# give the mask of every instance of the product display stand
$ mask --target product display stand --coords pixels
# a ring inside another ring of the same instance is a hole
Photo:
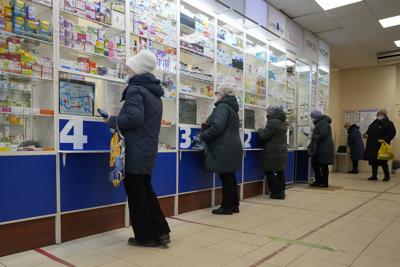
[[[218,175],[204,170],[204,155],[192,148],[192,142],[214,107],[216,89],[224,82],[234,83],[237,87],[235,94],[239,103],[240,133],[244,150],[241,169],[236,173],[241,199],[261,194],[265,185],[262,166],[263,151],[258,141],[257,130],[265,127],[267,106],[282,106],[287,112],[289,156],[286,172],[287,185],[295,181],[306,182],[311,174],[307,152],[308,139],[304,133],[311,133],[309,114],[314,107],[326,112],[329,93],[329,60],[325,59],[323,68],[299,54],[292,54],[286,40],[219,1],[159,0],[64,0],[54,2],[47,0],[5,0],[0,6],[4,24],[0,31],[0,166],[2,173],[0,180],[0,194],[5,201],[0,201],[0,236],[7,232],[5,244],[18,244],[0,252],[0,256],[82,237],[130,225],[126,198],[123,185],[115,189],[108,178],[110,129],[97,112],[98,108],[106,109],[111,115],[117,115],[122,105],[121,96],[126,86],[126,61],[141,50],[149,49],[156,55],[157,63],[154,73],[164,87],[163,108],[157,161],[151,180],[165,214],[169,216],[217,205],[221,202],[221,184]],[[25,230],[33,234],[30,238],[20,237]]]

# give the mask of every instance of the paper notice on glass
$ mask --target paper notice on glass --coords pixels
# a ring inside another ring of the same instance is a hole
[[[105,105],[104,109],[107,110],[110,115],[118,115],[121,108],[123,104],[123,102],[121,102],[121,98],[123,90],[125,89],[125,85],[115,83],[111,82],[106,82],[105,87],[105,97],[104,101]]]

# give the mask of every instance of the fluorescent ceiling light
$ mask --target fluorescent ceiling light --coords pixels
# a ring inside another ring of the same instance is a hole
[[[287,66],[290,67],[294,66],[296,64],[292,61],[287,61]]]
[[[351,4],[358,2],[360,2],[363,0],[315,0],[324,10],[328,10],[343,6]]]
[[[400,40],[396,40],[398,41],[394,41],[397,47],[400,47]]]
[[[379,22],[383,28],[385,28],[400,25],[400,15],[392,17],[391,17],[379,20]]]

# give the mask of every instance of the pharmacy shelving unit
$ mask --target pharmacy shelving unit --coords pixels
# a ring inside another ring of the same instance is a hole
[[[267,30],[244,17],[220,1],[158,0],[130,0],[84,1],[14,0],[12,9],[8,4],[1,5],[7,26],[0,33],[0,136],[0,194],[5,201],[0,201],[0,236],[7,236],[0,241],[0,247],[8,247],[0,252],[0,256],[36,247],[40,247],[130,225],[124,187],[113,188],[108,177],[108,170],[110,129],[97,114],[97,108],[104,108],[111,114],[117,114],[122,104],[120,100],[125,86],[125,63],[128,58],[143,49],[150,49],[156,54],[157,64],[155,74],[161,81],[165,94],[162,100],[164,109],[159,139],[159,151],[152,181],[164,212],[169,216],[219,204],[221,196],[218,176],[203,169],[203,153],[192,149],[192,141],[214,107],[215,90],[224,80],[237,84],[236,95],[240,104],[241,136],[244,148],[242,169],[236,173],[242,199],[262,193],[264,176],[261,164],[262,152],[257,139],[257,129],[266,126],[266,108],[270,105],[284,106],[289,118],[289,161],[286,171],[287,183],[292,183],[295,175],[309,174],[308,159],[305,149],[309,140],[301,133],[310,131],[309,114],[313,100],[316,108],[326,109],[327,97],[329,90],[329,72],[317,66],[297,60],[298,55],[289,55],[284,46],[278,46],[269,39],[280,39]],[[19,234],[28,230],[32,235],[21,238]],[[29,5],[28,13],[21,11]]]

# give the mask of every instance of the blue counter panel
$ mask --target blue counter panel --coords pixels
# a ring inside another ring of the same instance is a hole
[[[285,178],[286,184],[292,184],[294,183],[295,175],[295,152],[293,151],[289,151],[288,155],[288,159],[286,168],[285,173]]]
[[[114,188],[109,179],[108,174],[108,170],[109,153],[104,153],[100,154],[95,153],[91,154],[80,153],[78,154],[67,154],[66,165],[63,167],[63,160],[61,160],[60,173],[61,177],[61,208],[62,212],[77,210],[87,208],[124,202],[126,198],[124,189],[122,184],[119,188]]]
[[[254,151],[248,151],[244,152],[246,153],[244,160],[244,182],[249,182],[263,180],[264,178],[264,172],[262,166],[263,155],[263,151],[261,150],[258,150]]]
[[[0,222],[15,220],[52,214],[56,213],[56,155],[49,155],[47,156],[10,156],[0,157],[0,168],[1,172],[0,187]]]
[[[156,165],[152,177],[152,183],[154,191],[157,193],[157,196],[162,196],[176,194],[176,153],[159,153],[157,159]]]
[[[204,170],[204,161],[203,154],[199,152],[181,152],[181,157],[179,165],[179,193],[189,192],[207,189],[211,189],[213,185],[213,173]]]
[[[307,151],[299,150],[301,151],[296,151],[296,171],[295,182],[302,183],[308,183],[309,178],[310,174],[309,169],[309,158],[308,153]]]

